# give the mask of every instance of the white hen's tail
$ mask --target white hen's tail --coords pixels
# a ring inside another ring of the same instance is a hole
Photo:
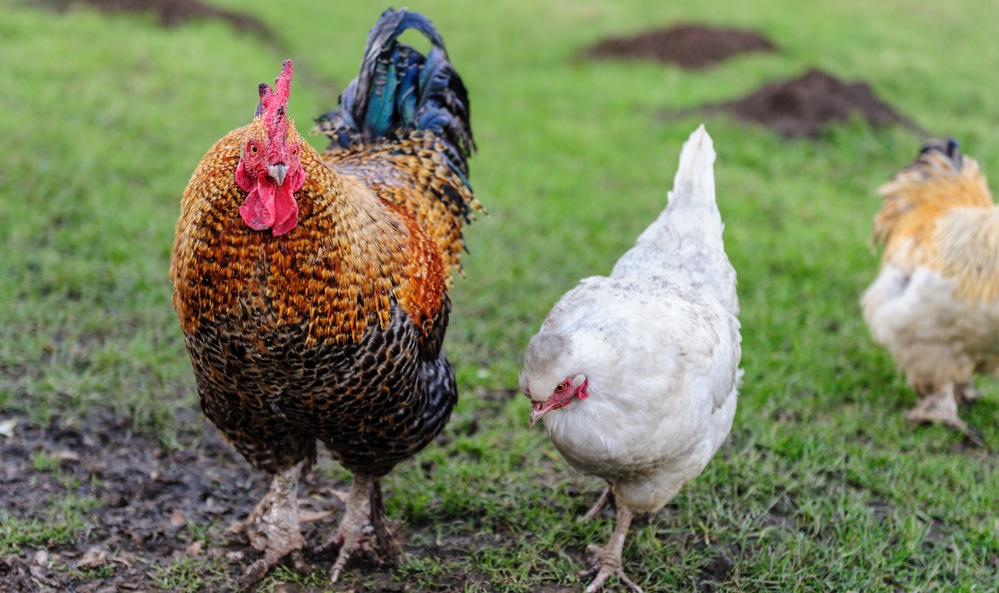
[[[668,205],[656,220],[639,237],[634,248],[628,251],[615,265],[612,276],[663,277],[668,280],[683,280],[704,286],[712,292],[734,313],[738,313],[738,303],[735,289],[735,273],[724,250],[723,233],[724,226],[716,203],[713,167],[716,155],[711,138],[702,124],[689,137],[682,149],[672,191],[668,195]]]
[[[662,223],[673,228],[682,234],[700,237],[700,240],[720,252],[725,252],[722,239],[723,225],[716,201],[713,167],[716,156],[711,138],[702,123],[690,136],[683,146],[680,156],[673,189],[668,195],[668,206],[658,220],[646,230],[645,235],[651,232]]]

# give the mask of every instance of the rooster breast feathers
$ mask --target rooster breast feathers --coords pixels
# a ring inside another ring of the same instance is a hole
[[[175,285],[174,301],[185,334],[195,333],[201,323],[234,311],[242,311],[246,329],[265,333],[281,326],[300,326],[306,329],[305,345],[327,340],[338,344],[359,343],[369,325],[387,327],[393,301],[409,313],[414,324],[429,336],[435,319],[446,305],[445,271],[435,245],[418,221],[377,197],[370,188],[351,176],[336,175],[303,140],[301,160],[307,174],[305,183],[296,196],[300,209],[298,227],[284,240],[276,240],[265,233],[247,232],[239,227],[238,208],[244,197],[238,187],[218,179],[219,164],[237,162],[244,128],[231,133],[217,143],[199,165],[185,192],[177,231],[171,275]],[[439,339],[427,345],[430,352],[439,348]]]

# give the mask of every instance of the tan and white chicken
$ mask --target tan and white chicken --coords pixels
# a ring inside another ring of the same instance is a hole
[[[999,213],[976,161],[962,154],[955,140],[931,140],[922,147],[919,157],[878,190],[884,202],[875,219],[874,240],[884,248],[880,273],[861,298],[864,318],[875,341],[887,348],[919,397],[919,403],[906,417],[916,423],[939,422],[961,431],[978,444],[982,442],[958,416],[958,404],[979,398],[972,385],[975,372],[996,374],[999,369]]]
[[[576,470],[605,479],[608,488],[585,517],[594,517],[611,498],[617,507],[616,528],[607,546],[590,546],[593,580],[585,591],[594,592],[613,574],[637,592],[642,590],[623,573],[621,556],[633,513],[657,511],[672,500],[684,484],[700,474],[728,435],[736,409],[741,343],[736,275],[723,248],[723,225],[715,200],[713,169],[715,154],[710,136],[701,125],[684,144],[668,206],[655,222],[644,231],[633,248],[618,260],[610,276],[587,277],[559,300],[527,347],[519,386],[532,401],[531,425],[543,418],[549,436],[564,457]]]

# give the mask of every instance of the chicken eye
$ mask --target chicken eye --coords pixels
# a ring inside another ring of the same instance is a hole
[[[249,149],[251,153],[255,154],[258,152],[258,148],[255,143],[250,143],[249,145]]]
[[[297,156],[298,154],[299,149],[298,146],[294,146],[291,150],[291,155],[293,156]]]
[[[563,381],[557,385],[554,392],[556,393],[560,393],[564,392],[567,387],[567,383]]]

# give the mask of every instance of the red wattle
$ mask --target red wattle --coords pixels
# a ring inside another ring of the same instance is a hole
[[[245,170],[241,161],[237,167],[236,180],[240,187],[249,192],[243,204],[239,209],[240,214],[246,224],[251,228],[257,231],[271,229],[274,236],[283,235],[297,226],[299,207],[294,195],[304,184],[305,171],[298,167],[293,177],[286,177],[282,186],[277,186],[266,173],[258,174],[255,184]]]
[[[297,226],[298,213],[299,209],[297,201],[295,200],[289,184],[286,183],[277,189],[274,203],[275,221],[272,230],[273,236],[279,236],[288,232]]]
[[[239,209],[240,214],[246,224],[254,230],[265,230],[272,227],[275,221],[275,212],[274,185],[267,183],[258,183],[248,195],[244,203]]]

